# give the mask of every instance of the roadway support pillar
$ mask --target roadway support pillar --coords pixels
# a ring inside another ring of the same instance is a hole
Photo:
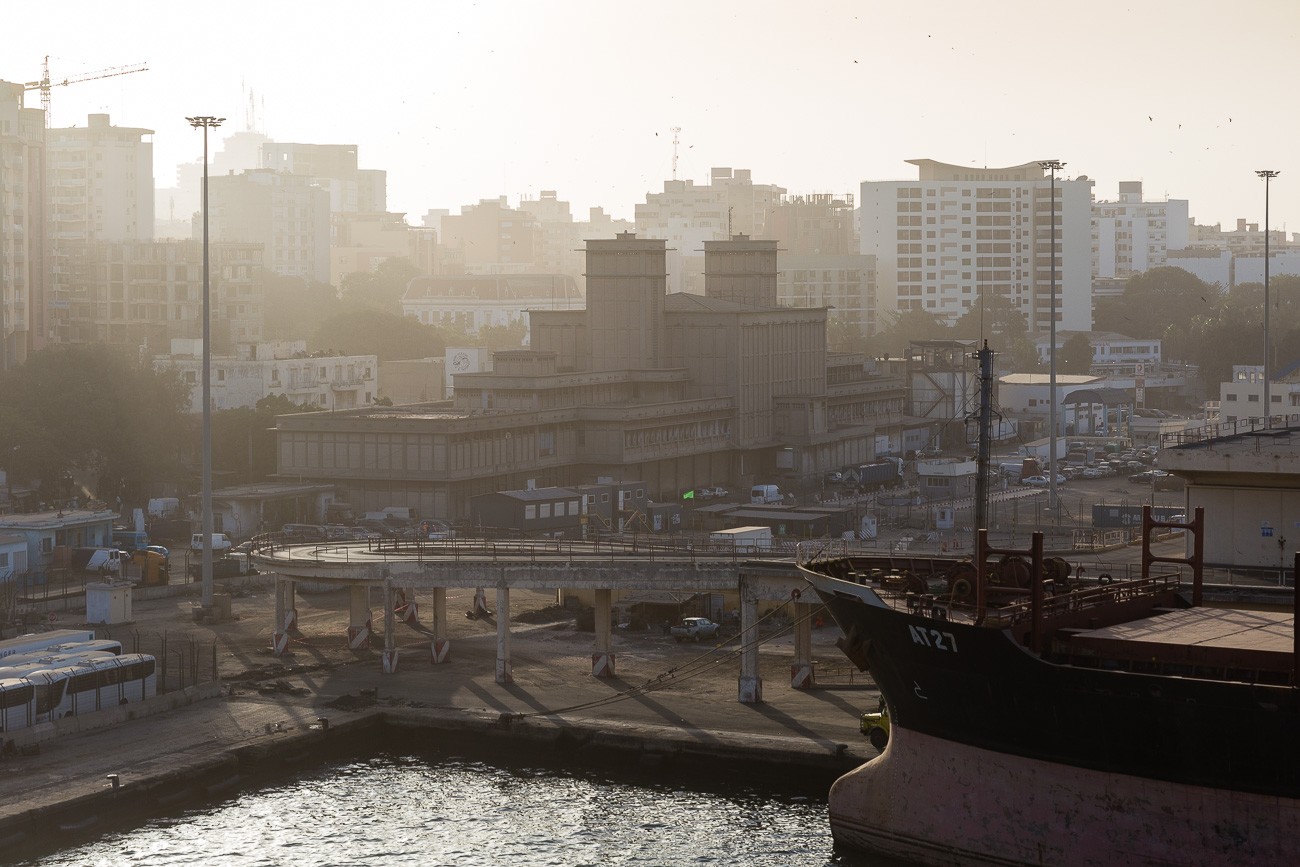
[[[297,612],[294,606],[295,596],[295,581],[276,575],[274,589],[275,597],[275,609],[272,639],[272,651],[274,656],[280,656],[287,652],[287,645],[290,632],[296,628]]]
[[[446,588],[434,588],[431,592],[431,601],[433,612],[433,620],[432,624],[433,636],[431,651],[432,663],[439,664],[448,662],[450,645],[448,634],[447,605],[447,593]]]
[[[594,602],[595,650],[592,657],[592,673],[594,677],[609,678],[615,677],[615,655],[612,649],[612,589],[606,588],[595,590]]]
[[[398,619],[412,625],[418,621],[418,607],[415,596],[415,587],[403,587],[395,591],[391,607],[394,614]]]
[[[392,674],[397,672],[399,657],[395,642],[395,603],[397,595],[400,591],[395,591],[390,581],[386,576],[383,587],[384,623],[384,647],[381,657],[381,671],[385,674]]]
[[[510,589],[503,583],[496,588],[497,653],[495,681],[500,684],[507,684],[512,682],[510,651],[510,630],[509,609]]]
[[[759,672],[759,656],[758,651],[759,641],[757,619],[758,602],[756,589],[742,572],[739,584],[740,610],[740,672],[738,686],[738,701],[742,703],[762,703],[762,682]]]
[[[349,647],[354,650],[365,649],[369,648],[372,626],[371,613],[369,603],[369,587],[363,584],[349,586],[349,610],[350,616],[348,632]]]
[[[812,655],[812,633],[814,612],[820,610],[820,606],[803,602],[793,603],[795,621],[793,634],[794,658],[791,668],[791,686],[796,689],[810,689],[815,685]]]

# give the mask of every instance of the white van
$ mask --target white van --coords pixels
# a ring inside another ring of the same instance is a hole
[[[120,573],[128,557],[126,552],[114,549],[98,549],[92,553],[85,566],[85,571],[105,573]]]
[[[777,485],[756,485],[751,488],[751,504],[763,504],[778,503],[783,502],[784,498]]]
[[[227,551],[233,546],[228,536],[224,534],[214,533],[211,537],[211,549],[215,552],[222,552]],[[191,535],[191,550],[197,552],[203,550],[203,533],[196,533]]]

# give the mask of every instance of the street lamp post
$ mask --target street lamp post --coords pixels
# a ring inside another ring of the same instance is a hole
[[[211,612],[213,604],[213,573],[212,540],[213,529],[212,486],[211,398],[210,293],[208,178],[208,131],[219,126],[225,119],[212,116],[194,116],[185,118],[195,128],[202,128],[204,145],[202,197],[203,242],[202,387],[202,450],[201,515],[202,551],[201,562],[201,604],[204,611]]]
[[[1257,170],[1255,174],[1265,180],[1264,263],[1264,301],[1263,324],[1264,336],[1263,393],[1264,427],[1271,428],[1271,353],[1269,320],[1270,316],[1270,287],[1269,283],[1270,269],[1269,236],[1269,181],[1280,173],[1276,170]]]
[[[1039,167],[1050,172],[1051,206],[1051,259],[1049,325],[1049,443],[1048,447],[1049,463],[1048,474],[1049,510],[1059,521],[1059,508],[1056,478],[1057,472],[1057,415],[1056,324],[1057,290],[1056,212],[1055,175],[1065,164],[1061,160],[1039,160]]]

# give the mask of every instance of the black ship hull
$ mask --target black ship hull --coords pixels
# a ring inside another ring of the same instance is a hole
[[[1030,650],[1013,631],[949,619],[941,612],[897,608],[870,587],[805,570],[806,576],[846,635],[846,652],[870,670],[889,706],[892,738],[884,754],[838,782],[831,794],[831,827],[837,838],[856,846],[935,863],[1019,863],[1088,864],[1141,863],[1300,863],[1300,697],[1292,687],[1233,680],[1128,671],[1096,659],[1089,665],[1062,664]],[[1092,836],[1073,848],[1059,837],[1063,830]]]

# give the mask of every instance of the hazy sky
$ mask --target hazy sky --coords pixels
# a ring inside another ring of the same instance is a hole
[[[1295,93],[1300,45],[1300,4],[1293,0],[1161,0],[872,2],[868,0],[587,2],[242,2],[205,3],[147,0],[4,4],[5,49],[0,58],[0,80],[36,80],[46,53],[55,80],[109,67],[147,62],[150,71],[52,89],[53,125],[85,125],[87,113],[110,111],[113,124],[154,128],[155,176],[160,187],[174,184],[176,163],[199,159],[202,138],[183,121],[187,114],[225,115],[230,131],[245,129],[248,88],[255,94],[258,129],[281,141],[358,144],[361,167],[388,170],[389,209],[407,212],[413,224],[425,210],[555,189],[581,219],[594,204],[624,219],[671,175],[673,126],[682,127],[678,177],[706,184],[710,166],[751,168],[755,182],[780,184],[792,192],[857,192],[861,181],[915,177],[909,157],[993,167],[1052,157],[1066,161],[1065,174],[1091,176],[1098,199],[1114,199],[1121,180],[1143,180],[1147,198],[1186,198],[1198,223],[1263,222],[1263,183],[1253,169],[1281,170],[1272,184],[1271,224],[1300,232],[1300,116]]]

